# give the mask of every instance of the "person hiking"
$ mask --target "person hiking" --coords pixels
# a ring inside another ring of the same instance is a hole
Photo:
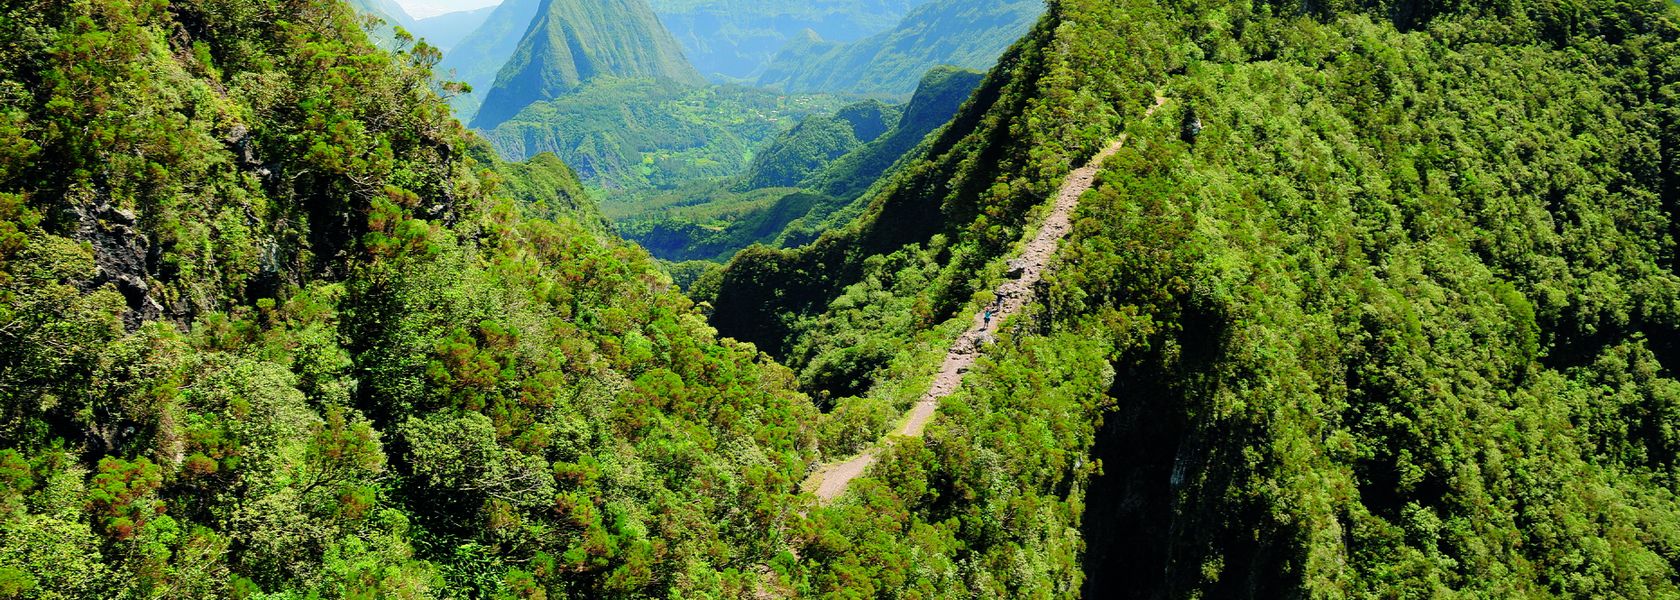
[[[983,312],[983,319],[984,327],[989,327],[990,322],[994,313],[994,306],[988,306]]]

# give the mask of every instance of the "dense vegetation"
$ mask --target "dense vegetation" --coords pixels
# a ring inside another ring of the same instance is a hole
[[[741,344],[717,339],[641,250],[597,237],[560,208],[580,187],[552,158],[510,169],[461,128],[428,84],[435,51],[420,45],[392,55],[371,47],[345,5],[317,0],[230,0],[169,4],[144,0],[12,3],[1,10],[0,90],[0,399],[0,596],[57,598],[545,597],[738,593],[788,572],[786,549],[800,533],[794,484],[807,469],[811,405],[791,388],[791,376]],[[511,198],[535,194],[555,221],[524,218]]]
[[[739,185],[745,189],[793,186],[834,160],[877,138],[888,129],[896,125],[901,109],[888,107],[877,101],[867,101],[845,107],[833,115],[816,115],[806,118],[789,131],[775,138],[757,153]]]
[[[844,107],[833,115],[815,115],[770,142],[755,158],[745,174],[727,179],[693,182],[668,190],[611,199],[604,205],[620,234],[648,249],[653,255],[668,260],[724,260],[749,245],[797,246],[813,240],[823,231],[843,225],[858,213],[857,199],[896,162],[952,117],[982,78],[977,72],[942,66],[927,73],[909,104],[893,108],[871,100]]]
[[[32,598],[1093,597],[1670,597],[1680,594],[1680,380],[1680,9],[1663,0],[1364,1],[1059,0],[951,119],[839,215],[856,218],[799,249],[749,248],[721,272],[674,267],[714,309],[710,326],[643,250],[603,235],[583,183],[554,155],[509,165],[452,117],[431,76],[439,52],[392,32],[390,53],[373,45],[348,6],[328,0],[18,0],[1,6],[0,143],[0,596]],[[796,487],[815,461],[842,458],[872,443],[925,388],[949,341],[983,303],[1065,172],[1124,131],[1131,137],[1088,195],[1032,310],[1011,320],[921,438],[889,440],[872,470],[835,503],[819,507]],[[1170,99],[1151,119],[1141,118],[1157,92]]]
[[[1680,592],[1675,422],[1680,415],[1680,265],[1676,245],[1680,185],[1680,10],[1665,1],[1461,3],[1066,0],[1000,66],[953,125],[879,190],[857,223],[796,251],[749,250],[723,273],[714,324],[785,357],[808,390],[833,393],[824,426],[878,431],[932,367],[904,350],[950,339],[950,317],[975,309],[1054,178],[1126,123],[1131,144],[1109,162],[1043,290],[1050,301],[1014,322],[921,439],[899,441],[842,502],[811,515],[834,533],[803,553],[817,564],[811,580],[851,589],[962,588],[982,594],[1195,597],[1362,596],[1668,597]],[[1152,121],[1135,119],[1156,88],[1172,100]]]
[[[790,92],[820,92],[870,95],[891,98],[905,98],[915,90],[919,76],[940,65],[953,65],[970,69],[989,69],[1004,50],[1024,34],[1043,15],[1044,0],[930,0],[914,9],[891,29],[854,41],[826,39],[813,30],[791,40],[758,75],[757,84]]]
[[[824,95],[785,95],[739,86],[691,86],[663,80],[598,78],[576,91],[551,101],[535,103],[484,135],[503,157],[516,160],[551,151],[573,167],[589,186],[614,190],[669,188],[690,181],[734,175],[743,172],[752,161],[754,149],[792,126],[806,115],[832,111],[843,101]]]
[[[512,53],[498,71],[495,81],[471,122],[473,127],[489,131],[532,104],[555,99],[575,91],[593,79],[604,77],[664,81],[692,85],[704,84],[704,79],[685,58],[680,47],[644,0],[545,0]]]

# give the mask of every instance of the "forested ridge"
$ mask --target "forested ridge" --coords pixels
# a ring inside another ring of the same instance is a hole
[[[797,249],[751,248],[694,284],[690,300],[642,249],[613,237],[572,167],[550,154],[508,164],[450,114],[436,49],[358,18],[336,0],[13,0],[0,10],[0,246],[0,596],[29,598],[1100,597],[1670,597],[1680,594],[1680,380],[1680,8],[1665,0],[1400,1],[1056,0],[953,117],[862,193],[850,220]],[[1128,143],[1106,161],[1028,307],[1006,320],[920,438],[879,439],[925,391],[948,346],[992,296],[1070,170],[1125,133]],[[841,497],[821,506],[797,488],[815,465],[868,448],[878,459]],[[1157,94],[1171,99],[1145,121]]]
[[[838,558],[823,572],[893,590],[942,573],[979,594],[1117,597],[1443,596],[1667,597],[1675,594],[1680,557],[1674,465],[1680,297],[1676,245],[1680,14],[1671,2],[1366,3],[1065,1],[1004,57],[961,114],[910,164],[875,189],[860,219],[802,249],[743,251],[721,275],[713,324],[784,359],[827,412],[819,446],[827,459],[846,457],[886,431],[931,377],[935,360],[916,348],[943,348],[982,305],[1065,167],[1124,127],[1132,141],[1108,163],[1041,291],[1050,300],[1011,322],[921,438],[888,443],[877,466],[816,518],[838,532],[801,556]],[[1154,121],[1136,121],[1153,88],[1173,100]]]

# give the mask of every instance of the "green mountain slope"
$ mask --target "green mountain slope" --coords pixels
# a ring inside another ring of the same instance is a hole
[[[572,93],[548,102],[538,102],[484,134],[502,156],[517,159],[551,151],[573,166],[589,186],[614,190],[636,190],[673,187],[684,182],[735,175],[747,169],[754,148],[797,123],[805,115],[833,110],[842,101],[821,95],[787,95],[738,86],[691,86],[665,80],[598,78]]]
[[[464,94],[451,99],[451,105],[462,122],[470,122],[496,81],[497,74],[513,55],[542,5],[541,0],[504,0],[488,15],[483,23],[445,53],[437,68],[440,77],[454,81],[464,82],[472,87],[472,93]]]
[[[681,49],[644,0],[545,0],[511,57],[499,70],[496,81],[472,120],[472,127],[491,130],[535,102],[549,101],[576,90],[586,82],[597,77],[648,79],[694,85],[704,84],[704,80],[685,59]]]
[[[833,160],[878,137],[898,120],[896,112],[877,101],[868,101],[843,108],[833,115],[819,115],[806,118],[789,131],[773,139],[754,159],[741,184],[746,188],[787,187],[795,185]]]
[[[800,185],[842,199],[856,198],[885,174],[892,165],[930,134],[947,123],[980,84],[983,76],[980,72],[944,66],[929,71],[919,82],[915,92],[903,110],[903,114],[888,134],[869,141],[809,175]]]
[[[912,101],[906,107],[887,107],[874,100],[846,106],[832,115],[808,116],[800,125],[772,140],[743,175],[720,181],[697,181],[675,189],[614,199],[608,206],[620,234],[648,249],[653,255],[666,260],[725,260],[741,249],[757,243],[791,247],[808,242],[826,230],[848,222],[861,207],[854,201],[901,157],[952,117],[980,79],[980,73],[944,67],[927,74]]]
[[[1054,180],[1123,129],[1131,136],[1084,199],[1035,310],[1009,323],[920,439],[888,443],[872,473],[814,519],[830,534],[803,556],[848,556],[815,569],[820,591],[947,575],[981,596],[1194,597],[1665,597],[1677,593],[1676,407],[1680,407],[1680,269],[1675,241],[1680,207],[1680,10],[1667,1],[1474,3],[1114,2],[1060,1],[1027,41],[1010,52],[953,126],[875,194],[861,219],[799,251],[743,251],[722,275],[713,324],[787,358],[808,390],[829,392],[833,419],[871,434],[822,436],[825,456],[843,456],[881,433],[926,385],[939,357],[909,357],[914,348],[942,345],[981,308]],[[1170,99],[1152,120],[1137,118],[1155,89]]]
[[[447,53],[474,31],[481,27],[498,7],[493,6],[467,11],[453,12],[417,20],[412,30],[415,36],[423,39]]]
[[[787,42],[810,30],[828,40],[852,41],[890,29],[909,11],[924,0],[650,0],[653,9],[683,47],[687,56],[700,71],[715,80],[745,83],[755,78]]]
[[[810,403],[791,389],[791,375],[741,344],[717,338],[644,253],[618,240],[599,237],[565,213],[586,208],[565,166],[543,156],[527,165],[502,165],[430,92],[429,56],[379,52],[339,2],[216,0],[186,3],[105,0],[95,3],[27,2],[0,10],[0,98],[0,299],[0,595],[25,598],[415,598],[720,596],[793,586],[788,557],[802,526],[796,484],[810,461]],[[522,216],[540,209],[554,221]]]
[[[826,40],[812,32],[793,41],[772,60],[757,80],[760,85],[793,92],[830,92],[902,97],[913,93],[919,76],[938,65],[953,65],[973,69],[989,69],[1000,54],[1036,22],[1045,9],[1042,0],[933,0],[914,9],[894,28],[855,42],[841,43]]]

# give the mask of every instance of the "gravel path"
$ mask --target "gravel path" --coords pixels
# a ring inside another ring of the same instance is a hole
[[[1050,213],[1036,234],[1019,256],[1009,262],[1009,279],[994,289],[999,308],[988,325],[981,314],[973,315],[970,327],[954,341],[929,389],[913,407],[905,424],[890,435],[919,437],[934,414],[940,400],[954,392],[977,357],[983,344],[993,336],[1004,319],[1016,313],[1033,299],[1033,288],[1038,283],[1049,260],[1054,254],[1059,242],[1071,229],[1071,217],[1081,195],[1091,188],[1102,162],[1120,149],[1128,138],[1123,133],[1120,138],[1100,151],[1083,166],[1070,173],[1062,184]],[[842,463],[826,465],[806,485],[823,502],[831,501],[843,493],[850,481],[862,475],[877,457],[882,444],[877,444]],[[1167,99],[1158,96],[1155,105],[1146,110],[1145,117],[1153,114]]]

